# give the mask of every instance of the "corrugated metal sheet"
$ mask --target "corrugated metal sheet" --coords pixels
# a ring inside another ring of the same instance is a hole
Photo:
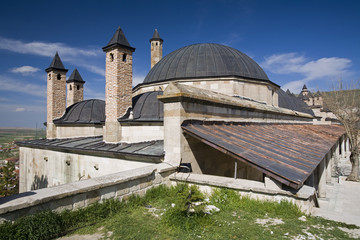
[[[128,144],[124,143],[115,144],[111,144],[103,142],[103,138],[101,136],[97,137],[85,137],[66,139],[46,139],[28,140],[20,142],[17,142],[17,145],[23,147],[28,147],[55,150],[76,152],[87,153],[91,155],[95,154],[97,155],[106,154],[110,154],[114,156],[134,156],[147,157],[153,159],[151,160],[157,162],[156,158],[158,158],[158,162],[161,162],[164,155],[164,145],[163,141],[152,141],[137,143],[132,143]]]
[[[332,147],[345,132],[343,127],[336,125],[328,125],[282,124],[233,123],[217,122],[186,121],[182,125],[183,130],[190,135],[201,140],[205,143],[250,165],[283,183],[296,189],[302,186],[304,182],[311,174]]]

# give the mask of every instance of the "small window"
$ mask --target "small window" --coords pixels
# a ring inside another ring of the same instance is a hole
[[[61,80],[61,75],[59,74],[57,74],[57,80]]]
[[[154,46],[154,43],[152,41],[152,46]]]
[[[158,42],[156,42],[156,46],[158,46]]]
[[[51,80],[51,74],[49,72],[48,77],[48,79]]]
[[[109,58],[110,62],[113,62],[114,58],[114,54],[112,53],[110,53]]]
[[[80,90],[80,85],[77,85],[77,90]]]
[[[125,53],[124,52],[122,59],[123,62],[126,62],[127,58],[126,60],[127,57],[127,54]]]
[[[69,86],[69,90],[71,91],[72,90],[72,86],[70,84]]]

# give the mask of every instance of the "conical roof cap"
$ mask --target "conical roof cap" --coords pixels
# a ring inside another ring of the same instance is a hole
[[[48,72],[54,69],[59,70],[61,70],[67,72],[68,70],[64,68],[64,66],[58,54],[58,53],[57,51],[50,65],[45,71]]]
[[[107,51],[111,48],[117,46],[119,46],[127,48],[131,50],[131,51],[135,51],[135,48],[131,47],[129,43],[124,34],[124,33],[120,27],[119,26],[112,38],[107,45],[108,46],[103,47],[103,51]]]
[[[159,34],[157,29],[155,29],[153,36],[150,40],[150,42],[156,40],[163,42],[163,39],[160,38]]]
[[[67,83],[76,82],[81,83],[85,83],[85,82],[82,78],[80,74],[76,68],[72,73],[69,78],[66,82]]]

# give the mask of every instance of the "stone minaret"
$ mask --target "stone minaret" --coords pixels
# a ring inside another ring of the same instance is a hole
[[[305,96],[309,94],[309,92],[306,85],[304,83],[304,85],[301,92],[303,96]]]
[[[119,27],[110,41],[103,49],[106,54],[106,75],[105,98],[106,105],[105,110],[106,119],[105,124],[104,141],[112,143],[119,142],[121,141],[121,127],[118,118],[125,114],[128,108],[132,107],[132,54],[135,50],[135,48],[131,47],[124,34],[121,28]]]
[[[151,68],[158,62],[162,59],[162,53],[163,43],[163,39],[161,39],[157,30],[156,28],[153,35],[154,36],[150,39],[151,49]]]
[[[66,74],[68,70],[65,69],[57,52],[56,53],[49,67],[45,70],[47,73],[47,132],[46,134],[48,139],[56,138],[56,127],[53,122],[53,120],[58,118],[62,116],[65,111],[66,107]]]
[[[66,80],[67,86],[67,107],[68,107],[78,102],[83,101],[83,86],[85,82],[82,78],[80,74],[76,68],[72,73],[67,81]]]

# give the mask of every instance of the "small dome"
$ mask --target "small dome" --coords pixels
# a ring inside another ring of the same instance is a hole
[[[60,118],[53,121],[56,124],[104,124],[105,120],[105,101],[96,99],[87,100],[75,103],[67,108],[65,114]]]
[[[190,45],[174,51],[166,56],[153,67],[147,75],[143,83],[143,84],[159,82],[173,80],[191,78],[220,77],[234,76],[239,77],[249,78],[262,81],[269,81],[267,75],[259,65],[247,55],[233,48],[224,45],[205,43],[207,44],[198,44]]]
[[[139,122],[143,121],[148,122],[154,122],[163,121],[163,103],[157,99],[157,95],[161,95],[164,93],[161,91],[155,91],[151,92],[147,92],[136,96],[132,99],[132,106],[133,115],[131,119],[129,110],[123,117],[119,118],[119,121],[135,121]]]

